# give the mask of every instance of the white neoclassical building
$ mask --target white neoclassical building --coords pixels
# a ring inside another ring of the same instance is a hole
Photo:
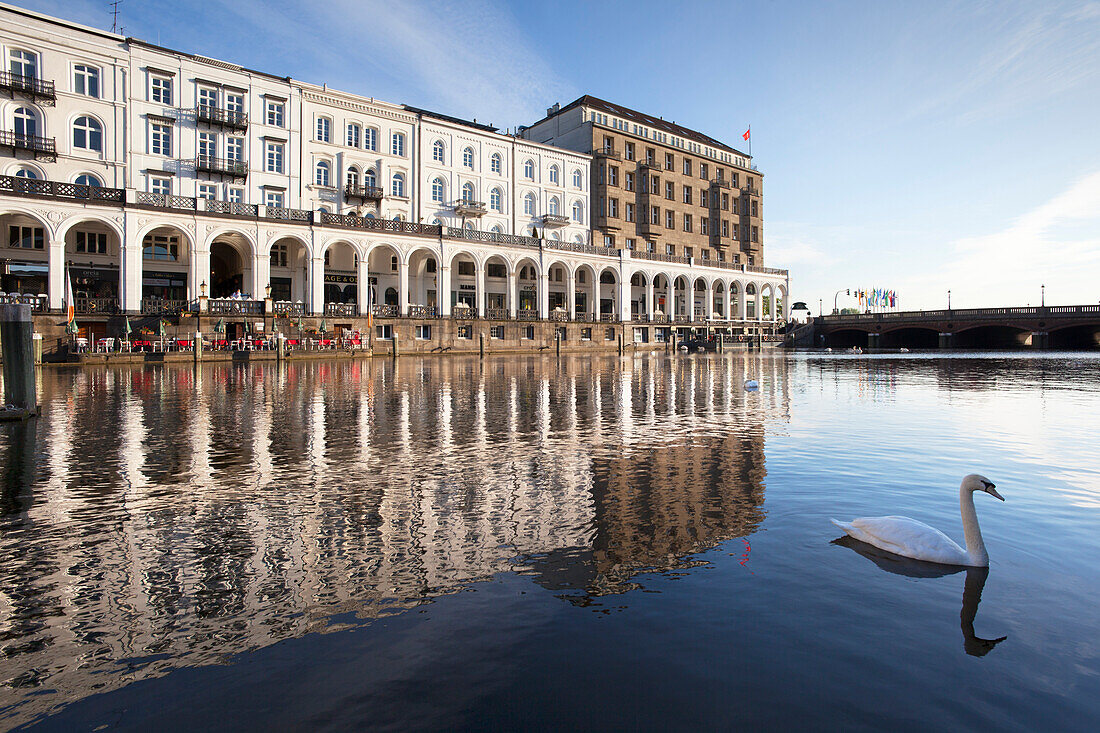
[[[61,309],[68,274],[85,323],[114,313],[171,315],[192,310],[198,299],[239,295],[234,313],[259,314],[273,301],[277,315],[375,316],[386,318],[473,317],[487,319],[705,324],[742,332],[766,332],[787,316],[787,271],[734,263],[659,256],[592,243],[591,155],[501,133],[485,125],[243,68],[231,63],[164,48],[14,7],[0,4],[0,232],[0,295],[32,299],[40,309]]]

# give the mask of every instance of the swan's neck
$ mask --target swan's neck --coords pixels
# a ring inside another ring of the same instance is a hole
[[[980,529],[973,499],[973,492],[965,489],[960,489],[960,501],[961,515],[964,532],[966,550],[972,564],[978,566],[988,566],[988,556]]]

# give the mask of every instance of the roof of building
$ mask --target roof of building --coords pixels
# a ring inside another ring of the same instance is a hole
[[[749,158],[749,155],[707,135],[671,122],[616,104],[607,101],[591,95],[585,95],[538,121],[541,122],[575,107],[582,106],[598,109],[621,118],[678,136],[705,145],[731,152]]]
[[[424,109],[411,106],[412,105],[401,105],[408,111],[422,115],[422,116],[432,118],[451,123],[475,128],[483,131],[496,133],[499,129],[494,126],[467,120]]]

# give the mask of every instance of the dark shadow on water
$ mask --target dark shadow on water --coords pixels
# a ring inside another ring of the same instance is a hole
[[[36,465],[37,417],[31,419],[8,423],[3,426],[3,433],[8,449],[6,459],[2,468],[2,483],[0,483],[0,516],[28,511],[33,502],[33,485]]]
[[[980,657],[985,656],[999,643],[1006,640],[1007,635],[993,640],[976,637],[974,623],[981,597],[989,572],[987,567],[982,568],[939,564],[921,561],[890,553],[846,535],[831,542],[834,544],[851,549],[872,562],[882,570],[907,577],[922,578],[937,578],[962,572],[966,573],[960,617],[966,655]]]

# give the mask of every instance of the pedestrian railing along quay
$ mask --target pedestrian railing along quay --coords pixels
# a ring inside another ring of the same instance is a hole
[[[212,299],[207,302],[207,312],[212,315],[255,315],[260,316],[264,315],[264,301],[229,298]]]
[[[30,306],[32,312],[45,312],[49,311],[48,298],[45,294],[37,295],[13,293],[8,294],[0,293],[0,304],[7,305],[26,305]]]

